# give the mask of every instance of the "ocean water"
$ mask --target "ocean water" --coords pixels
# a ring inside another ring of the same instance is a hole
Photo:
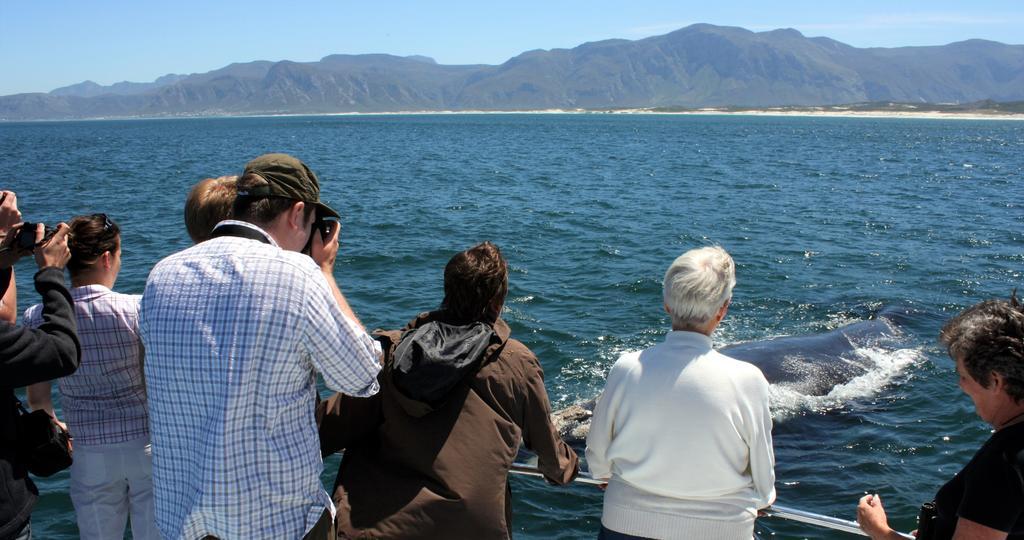
[[[543,363],[549,395],[556,409],[598,394],[608,369],[619,354],[658,343],[669,324],[661,309],[660,279],[672,259],[691,247],[719,243],[731,252],[739,266],[734,301],[715,342],[724,345],[778,337],[820,334],[876,317],[883,309],[903,311],[895,340],[858,342],[849,355],[868,369],[822,395],[807,395],[782,384],[772,387],[779,504],[852,520],[857,499],[867,490],[881,493],[895,527],[912,530],[917,507],[964,464],[990,433],[957,386],[952,363],[935,340],[942,323],[964,307],[1024,285],[1024,122],[724,116],[524,115],[414,115],[202,119],[0,124],[0,149],[7,162],[2,188],[16,190],[25,219],[50,223],[83,213],[106,212],[123,228],[123,268],[116,290],[139,294],[154,262],[190,245],[181,219],[184,195],[199,178],[238,173],[246,161],[266,151],[284,151],[303,158],[323,179],[323,196],[343,214],[342,245],[335,276],[367,327],[394,328],[441,301],[443,265],[453,253],[485,239],[500,245],[512,267],[505,316],[517,337],[535,351]],[[557,489],[527,477],[513,479],[515,538],[593,538],[599,526],[602,493],[581,484]],[[42,495],[32,520],[37,538],[77,538],[65,473],[38,482]],[[756,530],[761,538],[843,538],[843,534],[774,519],[760,519]],[[19,309],[36,302],[30,260],[18,265]],[[326,463],[329,488],[337,458]]]

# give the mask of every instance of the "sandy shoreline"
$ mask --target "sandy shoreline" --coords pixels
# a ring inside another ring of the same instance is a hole
[[[804,117],[867,118],[914,118],[937,119],[986,120],[1024,120],[1024,114],[1017,113],[951,112],[929,111],[890,111],[826,110],[804,110],[764,109],[737,111],[733,111],[714,109],[701,109],[694,111],[666,112],[648,111],[637,111],[641,114],[728,115],[753,116],[793,116]]]
[[[881,111],[794,109],[766,109],[732,110],[709,108],[682,111],[660,111],[648,109],[596,110],[574,109],[513,110],[507,111],[479,110],[441,110],[378,112],[348,112],[303,114],[299,113],[240,115],[247,117],[329,116],[391,116],[414,115],[545,115],[568,114],[595,115],[665,115],[706,116],[723,115],[727,116],[812,117],[851,118],[905,118],[968,120],[1024,120],[1024,113],[1008,113],[917,111]]]
[[[647,109],[596,110],[576,109],[512,110],[505,111],[491,110],[421,110],[378,112],[289,113],[221,114],[198,115],[110,117],[67,119],[15,120],[0,120],[0,123],[101,121],[124,120],[165,120],[188,119],[307,117],[361,116],[478,115],[652,115],[675,116],[753,116],[778,117],[872,118],[877,119],[895,118],[904,119],[973,120],[1024,120],[1024,113],[988,112],[979,111],[971,112],[854,110],[828,109],[819,108],[795,109],[768,108],[764,109],[734,110],[711,108],[674,111],[666,111]]]

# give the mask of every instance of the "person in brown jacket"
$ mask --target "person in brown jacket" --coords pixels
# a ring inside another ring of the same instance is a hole
[[[445,298],[439,310],[420,314],[403,329],[376,333],[384,351],[384,367],[378,377],[381,391],[371,398],[353,398],[338,393],[318,406],[322,455],[326,456],[345,449],[334,490],[339,538],[438,538],[507,539],[511,537],[511,492],[506,478],[521,441],[538,455],[538,467],[550,483],[561,485],[571,482],[578,472],[578,457],[553,428],[541,365],[530,349],[511,337],[509,325],[499,317],[508,288],[508,267],[498,248],[487,241],[452,257],[444,271]]]

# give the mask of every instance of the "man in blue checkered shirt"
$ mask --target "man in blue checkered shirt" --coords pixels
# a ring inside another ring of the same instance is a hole
[[[328,387],[353,396],[368,396],[377,392],[380,346],[368,336],[332,278],[339,226],[322,234],[322,218],[340,216],[320,201],[317,176],[299,160],[284,154],[267,154],[248,163],[239,181],[233,219],[219,223],[212,239],[161,260],[150,274],[141,303],[140,329],[146,350],[145,374],[150,411],[156,520],[163,537],[177,539],[278,539],[333,538],[333,504],[320,482],[322,463],[314,415],[317,373],[322,375]]]

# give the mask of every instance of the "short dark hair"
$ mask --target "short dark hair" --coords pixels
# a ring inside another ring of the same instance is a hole
[[[453,256],[447,264],[444,273],[444,286],[445,296],[442,306],[459,322],[494,321],[501,315],[494,310],[498,301],[503,301],[508,290],[508,274],[507,263],[497,246],[490,242],[483,242]]]
[[[269,224],[281,214],[289,209],[295,203],[300,201],[283,197],[271,196],[244,196],[240,195],[235,198],[232,210],[233,218],[259,225]],[[269,183],[262,177],[256,174],[250,173],[239,178],[236,183],[238,193],[245,192],[261,186],[265,186]],[[316,209],[315,204],[305,203],[303,219],[307,221]]]
[[[68,269],[72,276],[90,268],[94,265],[104,252],[115,253],[120,247],[120,227],[106,215],[101,213],[74,217],[69,223],[68,246],[71,256],[67,264]]]
[[[988,300],[970,307],[945,324],[941,330],[939,339],[947,348],[952,358],[961,360],[968,373],[983,387],[989,388],[992,373],[999,373],[1006,382],[1007,393],[1017,402],[1024,401],[1024,312],[1014,290],[1009,300]]]

